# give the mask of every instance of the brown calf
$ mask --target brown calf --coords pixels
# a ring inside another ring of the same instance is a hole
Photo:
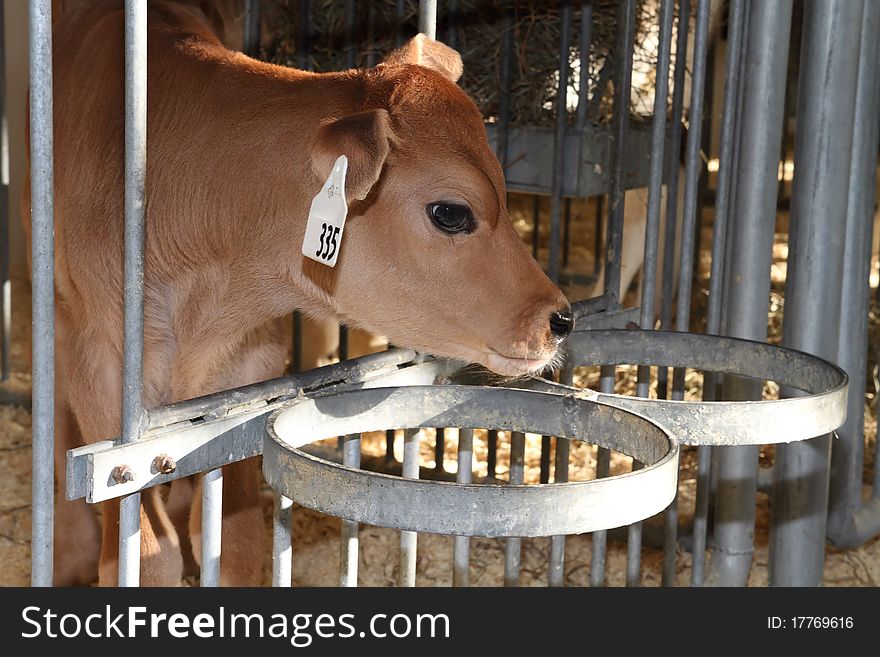
[[[314,317],[332,317],[419,350],[476,363],[505,376],[521,375],[547,367],[572,324],[566,299],[549,281],[521,243],[506,214],[504,176],[488,144],[478,109],[455,83],[461,73],[461,57],[446,46],[419,36],[374,68],[319,75],[259,62],[221,46],[212,25],[198,9],[159,0],[150,4],[148,47],[148,148],[145,280],[144,404],[148,408],[281,375],[287,349],[278,324],[296,308]],[[123,3],[106,0],[57,4],[53,39],[55,50],[56,281],[58,302],[57,471],[61,474],[67,448],[119,435],[122,356],[123,220]],[[258,464],[253,460],[224,467],[222,582],[230,584],[258,584],[264,532],[258,497]],[[94,577],[100,544],[99,582],[112,585],[117,579],[118,502],[104,504],[102,530],[85,504],[60,502],[57,512],[56,580],[60,583],[88,582]],[[188,518],[193,546],[198,546],[198,499],[192,513],[172,514],[156,488],[142,495],[142,584],[179,585]],[[332,268],[301,256],[309,206],[341,154],[349,158],[346,194],[350,208],[336,267]],[[23,201],[29,234],[28,192]]]

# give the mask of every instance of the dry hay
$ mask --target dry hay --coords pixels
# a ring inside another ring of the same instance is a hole
[[[439,3],[438,38],[454,45],[462,55],[464,63],[463,88],[474,98],[484,117],[491,121],[499,117],[503,16],[507,6],[513,17],[513,64],[511,68],[511,121],[515,124],[550,125],[554,123],[561,37],[560,2],[534,0],[461,0]],[[402,40],[417,33],[418,1],[406,0],[402,23],[398,21],[395,1],[369,2],[367,8],[357,13],[352,30],[347,24],[346,3],[333,0],[312,0],[308,34],[305,40],[300,39],[301,2],[297,0],[275,0],[269,5],[266,24],[272,33],[262,57],[277,63],[320,71],[372,66]],[[591,56],[589,66],[589,120],[596,124],[610,120],[618,18],[618,2],[614,0],[593,0]],[[647,83],[634,88],[633,108],[646,105],[643,97],[653,86],[651,73],[656,66],[656,55],[650,46],[652,34],[656,34],[658,3],[654,0],[639,0],[635,30],[634,67],[647,73]],[[579,84],[579,53],[577,47],[580,29],[580,10],[574,9],[569,57],[572,68],[567,95],[577,97]]]

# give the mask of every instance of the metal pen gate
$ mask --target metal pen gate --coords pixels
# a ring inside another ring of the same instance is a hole
[[[871,234],[880,98],[877,70],[880,6],[870,2],[806,2],[798,99],[788,297],[783,348],[765,345],[769,261],[778,188],[777,178],[793,0],[771,3],[731,0],[706,336],[688,334],[693,262],[699,220],[702,118],[708,74],[710,0],[680,0],[671,123],[667,126],[667,101],[675,2],[661,2],[655,102],[651,128],[644,280],[656,278],[662,185],[675,189],[684,97],[684,65],[690,12],[695,13],[694,49],[676,314],[673,321],[673,258],[665,256],[659,332],[655,332],[654,285],[643,284],[637,330],[619,330],[636,317],[618,298],[624,201],[628,180],[629,101],[636,0],[620,1],[609,171],[605,294],[573,304],[581,326],[572,336],[562,381],[569,384],[576,365],[602,365],[600,394],[539,381],[523,384],[544,392],[451,385],[422,387],[458,374],[447,365],[400,349],[147,411],[142,407],[144,205],[146,150],[146,0],[126,0],[125,322],[122,438],[73,450],[68,457],[67,496],[95,502],[120,496],[119,584],[132,587],[140,582],[140,489],[204,472],[201,585],[216,586],[220,582],[222,465],[263,452],[266,478],[276,491],[273,583],[290,585],[290,519],[293,499],[347,519],[343,521],[341,584],[357,585],[357,522],[401,528],[401,585],[414,586],[416,531],[455,533],[454,584],[467,585],[468,535],[507,537],[505,584],[517,583],[520,536],[552,535],[549,584],[563,584],[565,533],[594,531],[591,585],[603,585],[607,529],[629,523],[627,585],[640,583],[643,520],[665,507],[663,584],[672,584],[678,522],[675,503],[658,493],[659,508],[631,500],[604,518],[588,498],[638,480],[674,494],[668,478],[677,462],[677,443],[700,445],[697,508],[692,528],[693,584],[743,585],[751,558],[755,492],[770,477],[758,471],[756,444],[801,441],[777,446],[772,485],[775,514],[771,537],[770,584],[813,585],[820,582],[825,535],[842,547],[858,545],[880,531],[880,478],[875,467],[874,498],[863,504],[858,484],[864,449],[862,415]],[[53,526],[54,357],[51,0],[30,0],[33,342],[33,507],[32,584],[52,584]],[[551,199],[549,275],[559,281],[566,196],[577,196],[566,184],[568,142],[590,137],[582,102],[571,128],[566,105],[574,3],[563,0],[557,101],[549,192]],[[459,427],[457,485],[418,480],[418,427]],[[512,431],[509,485],[487,486],[471,483],[472,431],[476,428]],[[360,471],[359,431],[406,428],[402,479]],[[549,480],[550,436],[556,436],[556,483],[547,487],[522,486],[523,435],[525,431],[545,434],[545,481]],[[599,449],[596,481],[567,483],[568,443],[592,428]],[[669,402],[615,397],[613,393],[615,365],[639,364],[637,397],[648,397],[653,365],[665,393],[669,367],[673,367]],[[492,134],[503,164],[511,149],[509,57],[501,72],[500,118]],[[298,449],[304,442],[344,435],[342,468]],[[682,402],[685,367],[705,370],[707,403]],[[497,522],[475,508],[500,513],[502,502],[533,511],[534,523]],[[248,1],[244,49],[255,54],[259,40],[258,2]],[[579,2],[581,62],[589,58],[592,2]],[[631,478],[607,477],[611,449],[634,457]],[[791,389],[784,399],[762,402],[754,380],[771,379]],[[436,31],[437,2],[421,1],[418,28],[432,37]],[[418,497],[411,506],[396,504],[376,492],[384,486]],[[641,437],[635,446],[603,425],[606,415]],[[710,568],[705,563],[711,497],[715,500]],[[837,362],[851,376],[848,420],[841,428],[847,386],[844,371],[825,361]],[[511,53],[512,14],[508,7],[501,47]],[[667,222],[677,220],[676,194],[667,197]],[[549,521],[545,515],[563,499],[568,511]],[[626,408],[656,419],[660,427],[626,412]],[[337,423],[329,423],[324,404],[332,404]],[[665,253],[676,249],[667,227]],[[831,457],[828,432],[838,432]],[[321,419],[322,431],[306,431]]]

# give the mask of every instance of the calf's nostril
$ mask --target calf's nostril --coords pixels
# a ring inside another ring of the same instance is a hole
[[[570,312],[555,312],[550,315],[550,324],[551,332],[560,340],[568,336],[571,332],[574,326],[574,320]]]

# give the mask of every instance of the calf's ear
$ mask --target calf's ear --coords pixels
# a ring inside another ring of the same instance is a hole
[[[379,177],[390,149],[392,134],[387,110],[378,109],[353,114],[324,123],[319,129],[312,147],[311,158],[311,167],[313,172],[322,182],[328,178],[335,162],[340,155],[346,155],[349,161],[345,189],[346,197],[350,200],[362,200],[367,196]]]
[[[431,39],[420,33],[396,50],[392,52],[382,61],[386,64],[414,64],[431,69],[443,75],[453,82],[457,82],[463,73],[463,66],[460,54],[455,50],[438,41]]]

